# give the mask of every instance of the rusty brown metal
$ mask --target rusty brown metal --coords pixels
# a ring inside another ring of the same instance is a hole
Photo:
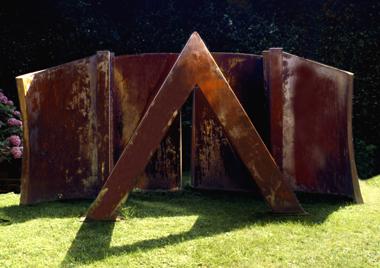
[[[265,199],[274,212],[283,213],[304,213],[294,193],[283,177],[275,162],[269,153],[249,118],[242,107],[219,68],[198,34],[194,32],[174,64],[171,70],[144,115],[98,196],[89,209],[86,220],[114,220],[118,209],[126,200],[130,191],[135,187],[138,175],[142,172],[167,132],[178,112],[195,86],[197,84],[218,118],[237,153],[247,167],[256,183],[259,187]]]
[[[271,127],[271,142],[272,152],[278,164],[282,168],[285,178],[299,191],[347,196],[359,203],[362,201],[353,153],[351,120],[352,114],[353,74],[328,66],[283,52],[282,49],[271,49],[264,53],[264,63],[268,89],[270,93]]]
[[[238,191],[249,191],[254,193],[259,196],[259,191],[255,183],[251,178],[249,171],[239,157],[234,151],[221,125],[203,95],[199,90],[195,90],[193,99],[192,142],[192,187],[199,189],[223,190]],[[268,98],[265,91],[263,75],[263,63],[262,56],[248,54],[228,53],[212,53],[212,55],[250,119],[267,145],[269,140],[268,126],[269,122]]]
[[[113,64],[113,96],[114,118],[114,158],[119,159],[121,153],[127,144],[148,107],[152,101],[163,81],[169,72],[179,54],[153,54],[129,55],[114,57]],[[137,188],[147,190],[178,190],[181,185],[181,119],[179,113],[173,122],[166,136],[142,173],[138,177]]]
[[[27,204],[58,199],[95,198],[107,176],[115,158],[118,159],[120,153],[136,125],[154,96],[178,54],[158,54],[114,57],[108,52],[100,52],[95,56],[58,66],[42,71],[21,76],[17,80],[24,121],[25,149],[21,191],[21,204]],[[175,120],[167,136],[143,173],[139,175],[139,182],[136,186],[141,189],[148,190],[154,189],[175,190],[180,187],[181,179],[181,124],[179,115]],[[47,137],[49,133],[64,143],[57,144]],[[65,155],[58,152],[74,152]],[[58,126],[53,122],[59,122]]]
[[[45,70],[17,77],[17,82],[24,127],[24,153],[21,183],[21,204],[28,204],[59,199],[94,198],[97,194],[113,165],[113,149],[111,145],[112,133],[110,87],[111,59],[112,53],[105,51],[94,56],[72,62]]]

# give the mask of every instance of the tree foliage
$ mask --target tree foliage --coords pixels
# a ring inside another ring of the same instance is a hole
[[[329,0],[282,1],[266,0],[249,1],[245,0],[170,0],[164,1],[142,0],[100,0],[96,1],[84,0],[74,0],[58,1],[38,0],[36,1],[14,1],[0,12],[1,27],[0,54],[1,58],[0,71],[0,85],[7,88],[11,97],[16,98],[14,76],[44,68],[92,54],[97,50],[111,50],[118,54],[153,52],[179,52],[192,31],[198,31],[212,51],[222,51],[258,53],[270,47],[283,47],[285,51],[322,62],[355,73],[354,111],[353,123],[354,134],[360,173],[363,178],[380,172],[380,122],[377,118],[380,114],[380,75],[379,54],[380,26],[378,19],[380,12],[380,1]],[[360,163],[367,163],[364,168]]]

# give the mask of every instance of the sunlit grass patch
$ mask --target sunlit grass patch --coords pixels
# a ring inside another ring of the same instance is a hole
[[[247,195],[226,194],[211,194],[186,191],[181,193],[133,193],[121,213],[126,219],[115,223],[84,223],[80,220],[90,205],[90,201],[53,202],[30,206],[18,206],[19,195],[13,194],[0,195],[0,267],[103,267],[107,266],[124,267],[280,267],[288,266],[310,267],[368,267],[380,265],[380,190],[378,177],[361,183],[361,187],[365,203],[361,205],[352,204],[345,201],[313,201],[303,200],[303,205],[310,215],[298,217],[281,217],[270,215],[264,203]]]

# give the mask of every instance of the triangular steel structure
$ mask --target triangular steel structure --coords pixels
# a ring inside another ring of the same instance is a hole
[[[253,125],[203,41],[197,33],[193,33],[182,51],[142,119],[96,199],[91,206],[86,217],[87,220],[112,220],[116,218],[118,208],[126,201],[129,193],[136,184],[136,178],[144,169],[150,158],[157,148],[175,117],[195,86],[199,87],[224,129],[231,143],[239,156],[250,172],[254,180],[271,209],[276,213],[288,213],[303,214],[304,210],[299,203],[291,187],[286,181]]]

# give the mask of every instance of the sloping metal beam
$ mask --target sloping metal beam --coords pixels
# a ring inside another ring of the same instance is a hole
[[[257,196],[261,196],[258,188],[256,184],[251,178],[250,173],[233,149],[232,146],[216,116],[212,111],[207,101],[200,90],[195,90],[193,96],[192,139],[192,187],[197,189],[238,191],[249,192],[253,195]],[[262,56],[258,55],[234,53],[212,53],[212,55],[236,96],[265,143],[267,146],[269,139],[269,113],[263,77],[263,61]]]
[[[179,54],[167,53],[149,53],[149,54],[117,56],[113,58],[113,79],[112,94],[113,98],[114,152],[115,159],[119,159],[120,155],[130,139],[147,109],[152,101],[177,58]],[[174,120],[165,137],[147,165],[145,169],[139,176],[138,181],[135,187],[144,190],[178,190],[181,186],[181,174],[182,170],[181,161],[181,116],[179,113]]]

